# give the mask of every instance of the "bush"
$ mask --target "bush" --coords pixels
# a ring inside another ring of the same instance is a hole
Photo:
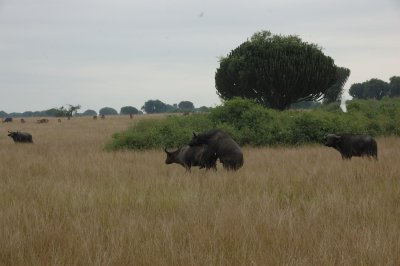
[[[251,100],[236,98],[226,102],[222,105],[212,109],[209,113],[197,114],[190,116],[177,116],[171,115],[161,119],[143,119],[135,126],[124,132],[114,134],[112,140],[107,144],[107,148],[112,150],[121,149],[151,149],[167,147],[178,147],[187,143],[191,138],[193,131],[200,132],[219,127],[233,137],[240,145],[263,146],[288,145],[300,145],[308,143],[320,143],[326,134],[347,132],[351,133],[370,134],[374,136],[383,135],[400,135],[400,101],[396,99],[385,99],[380,101],[372,100],[360,100],[348,102],[348,113],[339,112],[337,103],[309,111],[303,111],[289,110],[281,112],[265,108]]]
[[[178,147],[188,142],[191,138],[193,131],[199,132],[213,128],[206,114],[196,114],[196,115],[180,117],[171,115],[163,119],[144,119],[139,121],[136,126],[130,128],[126,131],[114,134],[111,142],[107,144],[107,149],[115,150],[118,149],[135,149],[139,150],[169,147]]]

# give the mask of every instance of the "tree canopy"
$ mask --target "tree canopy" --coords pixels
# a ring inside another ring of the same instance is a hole
[[[141,109],[147,113],[149,114],[154,113],[163,113],[167,111],[167,105],[161,101],[157,99],[158,100],[149,100],[145,102]]]
[[[383,98],[385,96],[389,95],[390,89],[390,85],[386,82],[379,79],[374,78],[369,80],[362,83],[356,83],[351,85],[349,92],[349,94],[353,97],[357,99],[375,99],[379,100]]]
[[[390,96],[393,97],[400,97],[400,76],[394,76],[390,78]]]
[[[138,114],[139,110],[136,108],[132,106],[125,106],[120,109],[120,114],[123,115]]]
[[[223,99],[230,99],[236,96],[253,99],[265,106],[281,110],[287,108],[293,103],[303,101],[313,101],[321,99],[327,90],[337,82],[337,69],[332,58],[325,56],[317,45],[304,42],[297,36],[288,36],[272,35],[268,30],[256,33],[248,40],[230,52],[227,57],[220,58],[220,65],[215,74],[215,82],[218,95]]]
[[[193,111],[195,108],[193,103],[189,101],[182,101],[178,104],[178,108],[181,110],[188,111]]]
[[[68,103],[68,108],[62,106],[59,108],[55,108],[48,110],[49,112],[49,116],[64,117],[71,117],[77,113],[77,111],[82,107],[79,105],[74,106],[69,104]]]
[[[93,110],[89,109],[85,111],[80,115],[87,116],[97,116],[97,112]]]
[[[118,115],[118,113],[114,108],[108,107],[104,107],[100,109],[99,112],[100,115]]]
[[[336,81],[332,86],[327,89],[324,95],[324,100],[322,101],[326,104],[334,102],[340,101],[342,96],[344,86],[347,81],[349,76],[350,76],[350,70],[346,68],[342,67],[337,67],[336,72]]]

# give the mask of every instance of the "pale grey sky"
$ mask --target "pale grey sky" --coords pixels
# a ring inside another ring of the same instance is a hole
[[[214,74],[219,65],[218,58],[226,55],[257,31],[268,30],[275,34],[297,34],[305,41],[318,44],[324,48],[323,52],[334,59],[336,65],[349,68],[352,72],[346,86],[347,90],[352,83],[365,81],[371,78],[377,78],[388,81],[391,76],[400,75],[400,0],[250,0],[244,1],[220,0],[167,0],[163,1],[139,0],[0,0],[0,109],[9,112],[38,111],[69,104],[80,104],[83,111],[87,109],[97,110],[108,105],[119,111],[122,106],[131,105],[140,108],[146,100],[155,99],[171,104],[190,99],[196,106],[213,106],[220,103],[215,91]]]

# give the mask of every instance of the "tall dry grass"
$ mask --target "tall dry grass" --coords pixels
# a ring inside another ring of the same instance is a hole
[[[217,172],[194,169],[189,174],[179,165],[164,165],[165,156],[162,151],[135,152],[131,151],[107,152],[102,149],[113,132],[121,130],[134,123],[138,118],[131,120],[126,117],[108,117],[107,119],[94,121],[88,117],[66,120],[59,124],[54,119],[48,124],[35,124],[33,118],[25,123],[0,124],[0,264],[5,265],[400,265],[400,138],[378,138],[379,162],[358,158],[343,162],[338,152],[328,148],[317,146],[294,148],[245,148],[245,166],[237,172],[224,172],[220,166]],[[7,130],[18,130],[32,132],[35,144],[15,144],[7,136]]]

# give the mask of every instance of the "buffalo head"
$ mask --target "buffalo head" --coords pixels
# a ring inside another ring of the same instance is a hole
[[[179,148],[178,150],[173,152],[169,152],[165,147],[164,150],[167,155],[167,157],[165,161],[166,164],[171,164],[177,162],[176,157],[179,151]]]
[[[191,140],[188,145],[191,146],[197,146],[205,144],[207,144],[207,139],[203,136],[201,134],[199,135],[194,132],[193,131],[193,136]]]
[[[324,145],[328,147],[336,147],[340,142],[342,137],[338,135],[332,134],[328,134],[324,139]]]
[[[8,133],[8,136],[14,139],[18,134],[18,130],[17,132],[14,132],[8,131],[9,135]]]

